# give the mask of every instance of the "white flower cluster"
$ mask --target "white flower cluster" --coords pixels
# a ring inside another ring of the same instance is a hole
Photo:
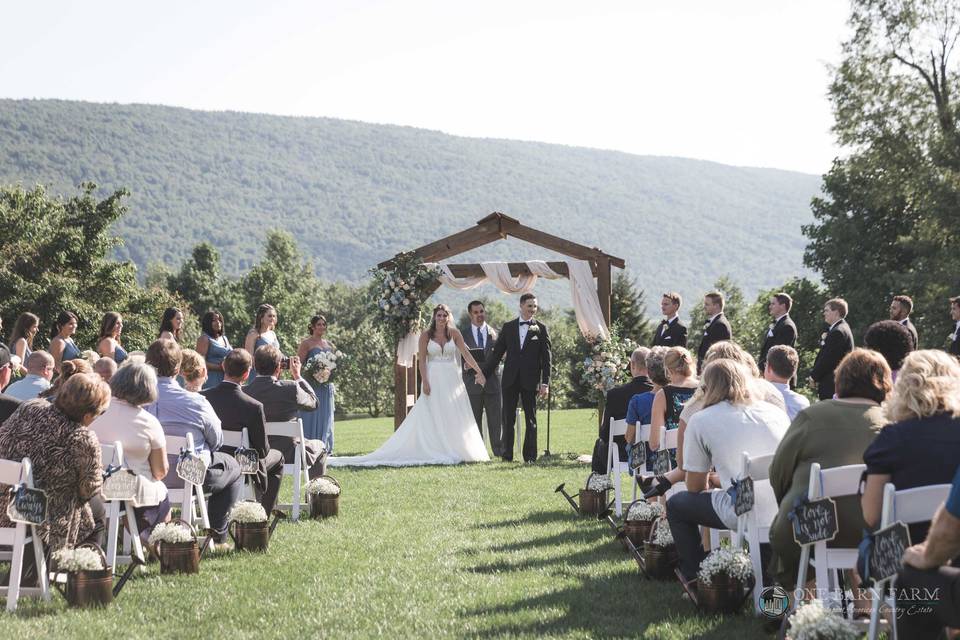
[[[251,501],[240,501],[235,504],[231,510],[229,516],[229,520],[244,523],[261,523],[267,521],[267,515],[265,510],[261,504]]]
[[[329,495],[339,495],[342,489],[334,482],[326,478],[320,477],[309,481],[305,488],[308,495],[322,494]]]
[[[149,537],[150,544],[156,544],[157,542],[176,543],[190,542],[194,540],[194,536],[188,528],[176,522],[170,522],[168,523],[160,523],[154,528]]]
[[[753,568],[749,555],[742,551],[729,548],[721,548],[711,552],[701,563],[698,575],[699,582],[710,586],[713,577],[725,575],[732,579],[746,580],[753,575]]]
[[[790,616],[790,628],[787,635],[788,640],[854,640],[862,635],[860,631],[837,613],[824,606],[822,600],[816,600],[802,605]]]
[[[333,370],[337,368],[338,359],[343,357],[343,353],[338,350],[333,350],[329,351],[322,351],[316,354],[307,361],[302,369],[305,375],[311,377],[318,382],[322,384],[328,381]]]
[[[590,386],[598,392],[605,392],[617,385],[628,367],[628,362],[616,354],[609,351],[601,350],[597,347],[592,355],[584,360],[584,369],[583,376]]]
[[[384,278],[380,284],[380,295],[378,306],[385,315],[404,318],[412,316],[416,309],[419,296],[414,286],[400,277],[391,275]]]
[[[611,488],[611,484],[607,475],[591,474],[592,475],[588,478],[587,489],[594,491],[603,491]]]
[[[643,521],[650,522],[662,516],[664,512],[663,506],[658,502],[651,503],[643,500],[634,503],[629,509],[625,519],[631,521]]]
[[[58,570],[72,573],[82,571],[94,571],[106,569],[103,559],[99,553],[93,549],[88,547],[73,548],[63,548],[54,553],[52,557]]]
[[[659,526],[657,526],[652,539],[651,540],[651,544],[658,547],[665,548],[673,546],[675,542],[670,528],[666,522],[661,522]]]

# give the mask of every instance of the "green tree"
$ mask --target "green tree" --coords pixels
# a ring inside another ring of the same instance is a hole
[[[364,412],[375,417],[392,412],[393,406],[395,345],[390,344],[385,334],[372,319],[366,319],[354,328],[341,328],[334,337],[335,345],[345,354],[336,372],[338,412]]]
[[[645,293],[643,289],[638,289],[634,281],[623,272],[619,272],[614,280],[611,292],[611,321],[621,327],[622,335],[632,339],[639,344],[647,344],[653,339],[653,326],[646,314]]]
[[[803,228],[810,241],[805,254],[805,264],[818,270],[831,294],[844,297],[851,305],[850,320],[857,336],[871,322],[885,317],[890,297],[901,292],[913,295],[922,346],[941,347],[948,328],[946,296],[960,289],[960,257],[954,249],[960,236],[960,131],[957,124],[958,73],[952,53],[960,33],[960,4],[955,0],[853,0],[850,22],[852,36],[843,44],[843,57],[830,88],[837,140],[848,153],[837,159],[824,179],[824,196],[813,200],[814,223]]]
[[[181,266],[179,273],[166,273],[166,286],[169,291],[185,301],[189,308],[186,312],[191,314],[197,322],[209,310],[218,309],[224,317],[226,334],[233,345],[242,345],[245,333],[249,327],[249,319],[250,313],[246,308],[238,280],[226,278],[221,272],[219,252],[210,243],[204,242],[195,246],[190,257]],[[194,321],[187,328],[191,334],[195,331],[200,332]],[[160,273],[151,276],[158,279]],[[185,344],[193,343],[184,339]]]
[[[175,299],[161,289],[140,287],[136,279],[137,269],[131,262],[119,262],[108,259],[107,255],[120,241],[108,232],[109,228],[127,212],[122,200],[129,194],[119,189],[101,200],[97,198],[97,185],[84,182],[79,194],[68,199],[50,197],[41,185],[27,191],[20,186],[0,187],[0,242],[4,247],[0,260],[0,310],[6,327],[10,328],[20,312],[30,311],[40,316],[43,329],[35,341],[35,347],[42,348],[49,344],[48,331],[56,317],[63,309],[75,312],[80,320],[76,341],[81,348],[94,348],[102,314],[113,310],[125,316],[123,342],[128,349],[143,349],[154,339],[163,308],[177,303]]]

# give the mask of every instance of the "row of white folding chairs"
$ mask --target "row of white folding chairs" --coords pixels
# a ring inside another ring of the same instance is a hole
[[[7,612],[16,611],[18,600],[21,596],[39,597],[47,601],[51,600],[50,588],[44,552],[44,547],[37,526],[17,522],[14,527],[0,529],[0,545],[12,547],[10,552],[0,552],[0,561],[10,562],[11,567],[8,586],[0,589],[0,594],[5,595]],[[0,484],[15,486],[25,483],[28,488],[33,488],[32,466],[28,457],[19,462],[0,459]],[[24,554],[27,545],[31,542],[39,580],[39,587],[20,587],[23,566]]]
[[[622,477],[625,473],[632,481],[632,499],[636,501],[638,494],[638,484],[640,479],[647,477],[652,474],[647,473],[644,466],[638,469],[636,478],[629,475],[629,466],[627,461],[621,461],[619,455],[619,448],[614,441],[614,437],[626,435],[627,424],[625,419],[618,419],[611,418],[609,423],[607,473],[613,477],[615,500],[615,512],[618,517],[622,515],[623,506],[623,496]],[[660,426],[659,449],[677,449],[679,430],[666,430],[665,426]],[[636,432],[633,444],[646,443],[650,442],[651,424],[636,425]],[[677,492],[685,489],[684,483],[675,483],[667,493],[668,497]]]
[[[107,545],[106,554],[108,566],[115,572],[117,564],[130,564],[134,557],[143,562],[145,558],[134,511],[134,505],[132,500],[123,501],[119,500],[105,500],[104,504],[107,518]],[[101,444],[101,457],[105,467],[112,465],[126,470],[122,444],[117,441],[111,444]],[[118,554],[118,542],[120,535],[121,507],[126,514],[127,525],[123,533],[123,554]]]

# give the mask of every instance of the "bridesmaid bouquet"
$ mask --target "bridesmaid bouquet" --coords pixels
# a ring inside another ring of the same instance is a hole
[[[332,373],[337,367],[337,361],[344,355],[338,350],[322,351],[309,359],[303,367],[303,371],[304,375],[322,384],[328,383]]]

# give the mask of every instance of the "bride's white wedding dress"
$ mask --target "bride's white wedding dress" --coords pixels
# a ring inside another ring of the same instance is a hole
[[[456,464],[462,462],[489,461],[489,457],[472,411],[467,391],[463,382],[457,358],[457,346],[451,341],[442,346],[430,339],[427,345],[427,371],[431,394],[421,394],[410,412],[397,430],[379,449],[367,455],[328,458],[327,466],[400,466],[434,464]]]

